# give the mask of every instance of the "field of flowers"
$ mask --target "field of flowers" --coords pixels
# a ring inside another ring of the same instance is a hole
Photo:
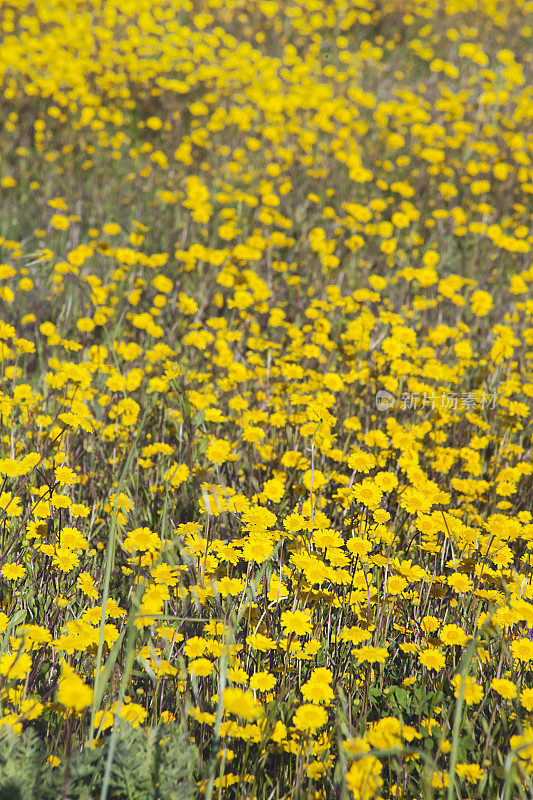
[[[530,216],[533,187],[531,56],[531,1],[517,0],[0,0],[0,541],[0,798],[214,798],[388,800],[523,799],[533,797],[533,449],[533,315]],[[174,774],[179,752],[186,764]]]

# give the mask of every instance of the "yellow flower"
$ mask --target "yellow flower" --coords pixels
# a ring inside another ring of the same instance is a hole
[[[284,740],[287,736],[287,729],[284,723],[278,720],[276,724],[272,733],[271,737],[274,742],[279,743]]]
[[[372,634],[368,631],[358,627],[359,626],[353,626],[342,631],[340,638],[344,641],[348,641],[355,645],[357,645],[364,641],[372,638]]]
[[[156,551],[160,545],[160,538],[158,534],[153,532],[147,527],[133,529],[124,541],[124,549],[131,554],[134,550],[143,551]]]
[[[59,682],[57,694],[57,702],[70,710],[80,712],[92,703],[93,697],[93,689],[86,684],[75,672],[71,667],[64,663],[62,669],[62,676]]]
[[[252,692],[236,687],[231,687],[224,690],[223,696],[225,712],[239,716],[250,722],[261,716],[262,711],[260,706],[256,702]]]
[[[304,732],[313,732],[327,723],[327,713],[324,708],[312,703],[300,705],[293,717],[293,723],[296,728]]]
[[[471,296],[470,300],[472,312],[477,316],[485,316],[493,306],[492,296],[487,292],[483,290],[476,290]]]
[[[447,624],[442,629],[439,635],[440,640],[447,645],[464,645],[468,640],[468,638],[464,631],[458,626],[454,624]]]
[[[408,582],[404,577],[400,576],[392,576],[388,581],[387,585],[387,589],[389,594],[394,596],[400,594],[405,589],[408,584]]]
[[[130,723],[134,728],[138,728],[145,720],[147,716],[147,711],[139,704],[132,702],[122,704],[120,711],[120,717]]]
[[[93,320],[87,317],[82,317],[77,320],[76,325],[77,329],[81,332],[91,332],[95,329],[95,324]]]
[[[57,467],[54,471],[55,477],[57,482],[64,485],[70,486],[76,484],[78,481],[78,477],[74,471],[68,467],[61,466],[63,467]]]
[[[273,549],[273,542],[270,537],[260,534],[251,534],[246,542],[244,543],[242,551],[243,557],[246,561],[254,561],[258,564],[262,564],[271,556]]]
[[[470,676],[466,676],[464,695],[465,704],[470,705],[481,702],[484,695],[483,687],[475,682]],[[454,688],[455,697],[458,697],[461,683],[461,677],[459,673],[452,678],[451,683]]]
[[[466,778],[467,782],[474,784],[479,782],[484,777],[484,770],[477,764],[460,763],[456,765],[456,774],[462,778]]]
[[[312,630],[311,621],[311,616],[310,612],[303,610],[297,610],[293,612],[289,611],[283,612],[281,616],[281,623],[282,627],[286,633],[293,633],[299,636],[310,634]]]
[[[212,672],[214,668],[213,662],[206,658],[202,657],[194,660],[189,663],[188,668],[189,672],[199,677],[209,676]]]
[[[527,688],[522,690],[520,694],[520,701],[522,706],[530,713],[533,709],[533,688]],[[515,694],[512,696],[515,697],[516,695],[516,687],[511,681],[507,681],[512,685],[515,690]]]
[[[29,625],[25,625],[23,629],[19,629],[20,633],[24,635],[25,645],[29,650],[39,649],[44,644],[49,644],[52,640],[52,636],[48,630],[44,627],[38,625],[30,624]]]
[[[326,476],[318,469],[310,470],[310,469],[305,471],[303,477],[303,481],[304,485],[308,491],[312,491],[314,492],[319,490],[326,484],[327,480]]]
[[[32,662],[31,657],[26,653],[12,653],[14,654],[7,653],[0,657],[0,675],[4,676],[7,680],[21,680],[25,678],[31,668]]]
[[[333,675],[330,669],[324,668],[316,668],[307,682],[302,685],[301,690],[303,697],[309,702],[318,703],[323,702],[328,705],[333,699],[334,695],[330,685]]]
[[[146,126],[152,130],[155,131],[159,130],[162,126],[162,122],[160,118],[156,116],[150,116],[146,121]],[[104,229],[105,231],[105,226]]]
[[[355,800],[372,800],[376,797],[378,788],[383,785],[383,780],[381,777],[382,765],[376,757],[372,756],[366,756],[353,762],[349,770],[346,775],[346,783]],[[361,749],[366,750],[369,746],[364,742]]]
[[[527,662],[531,661],[533,658],[533,641],[526,637],[519,638],[520,639],[513,641],[510,647],[513,658],[520,661]]]
[[[278,479],[269,479],[263,486],[263,496],[265,500],[269,500],[275,503],[279,503],[285,493],[285,489],[283,481]]]
[[[373,663],[379,663],[383,664],[386,662],[388,655],[388,651],[386,647],[382,648],[369,646],[363,646],[352,651],[353,656],[362,662]]]
[[[98,599],[98,592],[95,585],[94,581],[91,575],[87,572],[82,572],[78,577],[76,585],[78,589],[91,599]]]
[[[163,477],[164,480],[169,482],[172,487],[176,488],[186,481],[190,474],[190,468],[185,464],[181,464],[173,463],[165,473]]]
[[[253,674],[250,678],[250,688],[255,691],[263,692],[267,692],[274,688],[276,684],[276,677],[269,672],[263,671]]]
[[[513,682],[504,678],[499,679],[495,678],[490,683],[492,689],[505,699],[514,699],[517,695],[517,687]],[[533,690],[524,690],[530,692],[533,697]],[[524,693],[523,691],[521,694],[521,700]]]
[[[355,556],[359,556],[361,558],[367,557],[372,548],[372,543],[366,539],[357,536],[349,539],[346,544],[347,549]]]
[[[402,494],[400,500],[400,505],[409,513],[428,513],[435,501],[430,497],[428,493],[423,490],[419,490],[412,487],[408,487]]]
[[[375,458],[373,454],[364,452],[356,447],[349,455],[346,462],[349,468],[364,473],[369,472],[375,465]]]
[[[248,531],[252,532],[262,532],[274,526],[277,520],[276,515],[264,507],[258,506],[252,506],[243,512],[242,518],[243,524]]]
[[[449,586],[451,586],[456,593],[464,593],[468,592],[472,590],[474,585],[472,580],[465,574],[456,572],[449,576],[447,580]]]
[[[246,639],[246,643],[252,648],[261,652],[268,652],[276,647],[276,642],[272,639],[261,634],[257,633],[249,635]]]
[[[383,717],[377,723],[372,723],[367,734],[367,739],[373,748],[389,748],[401,746],[400,738],[402,730],[401,722],[396,717]]]
[[[7,580],[17,580],[25,576],[26,570],[24,566],[20,564],[14,563],[5,563],[2,568],[1,575]]]
[[[110,709],[106,710],[100,710],[96,713],[95,717],[94,726],[95,730],[99,729],[101,724],[101,730],[104,731],[111,727],[113,725],[114,717],[114,713]]]
[[[419,653],[419,659],[422,665],[428,669],[438,671],[444,667],[446,659],[444,655],[437,649],[431,647],[423,650]]]
[[[381,501],[383,494],[382,489],[371,479],[365,479],[362,483],[354,485],[352,491],[353,495],[357,501],[366,506],[371,510],[376,510]]]
[[[53,565],[63,572],[68,572],[76,567],[79,560],[78,555],[71,550],[65,547],[58,547],[52,559]]]
[[[71,526],[66,526],[61,530],[60,539],[61,548],[67,548],[71,550],[87,550],[89,546],[86,539],[78,529]]]
[[[2,492],[0,496],[0,509],[3,509],[8,517],[20,517],[22,514],[22,508],[20,498],[17,496],[13,496],[12,492]]]
[[[435,771],[432,775],[432,780],[431,782],[432,788],[446,788],[449,784],[449,779],[447,771]]]
[[[203,655],[205,651],[207,646],[207,642],[204,638],[195,636],[188,639],[183,649],[186,656],[190,658],[196,658]]]
[[[118,234],[121,230],[121,226],[117,223],[106,223],[103,227],[103,232],[107,235],[112,236]]]
[[[222,439],[214,439],[207,449],[206,456],[209,461],[216,465],[221,465],[227,461],[234,460],[231,453],[232,445],[228,442]]]
[[[16,477],[29,474],[40,461],[42,457],[37,453],[32,453],[19,460],[10,458],[0,459],[0,472],[8,477]]]

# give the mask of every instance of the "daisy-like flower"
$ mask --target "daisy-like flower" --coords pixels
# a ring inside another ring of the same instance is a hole
[[[419,653],[419,659],[421,664],[429,670],[438,671],[444,667],[446,659],[444,655],[437,649],[431,647],[423,650]]]
[[[499,678],[501,679],[494,678],[491,682],[491,688],[504,699],[514,699],[517,695],[518,691],[516,685],[511,681],[505,678]],[[533,697],[533,690],[529,690],[532,695]]]
[[[276,677],[269,672],[263,671],[253,674],[250,678],[250,689],[261,692],[261,693],[270,691],[276,684]]]
[[[206,453],[207,460],[216,465],[221,465],[230,460],[234,460],[231,456],[232,445],[225,440],[215,438],[208,447]]]
[[[80,712],[92,703],[93,697],[93,689],[84,682],[75,672],[70,666],[64,663],[62,667],[62,675],[58,685],[57,698],[57,702],[64,706],[69,710]]]
[[[467,675],[465,679],[464,697],[465,703],[468,705],[479,703],[483,699],[484,693],[483,687],[477,683],[474,679]],[[459,673],[452,678],[451,683],[454,689],[454,695],[458,698],[461,684],[461,677]]]
[[[447,645],[457,645],[462,646],[468,641],[468,637],[462,628],[454,624],[446,624],[439,633],[439,637],[442,642]]]
[[[327,713],[324,708],[313,703],[308,703],[300,706],[294,715],[293,719],[293,723],[296,728],[302,732],[311,733],[324,726],[327,721]]]
[[[305,610],[298,610],[294,611],[286,611],[281,614],[281,626],[288,635],[292,633],[298,636],[304,636],[310,634],[312,630],[311,621],[311,613]]]
[[[1,573],[2,577],[7,580],[14,581],[19,579],[23,577],[26,573],[26,569],[23,564],[13,563],[5,563],[2,568]]]
[[[513,658],[519,661],[528,662],[533,659],[533,641],[527,637],[523,637],[514,641],[513,641],[510,647]]]
[[[256,702],[252,692],[236,687],[231,687],[224,690],[223,698],[224,700],[224,706],[226,713],[233,714],[241,717],[250,722],[255,720],[260,717],[262,712],[261,708]]]

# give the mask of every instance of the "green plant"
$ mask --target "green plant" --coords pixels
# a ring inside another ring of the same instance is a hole
[[[108,800],[188,800],[194,796],[196,789],[194,778],[198,762],[197,749],[190,743],[186,730],[177,724],[160,724],[147,732],[122,722],[118,729],[108,791]],[[104,769],[110,744],[109,738],[99,747],[74,752],[57,767],[51,768],[47,761],[47,754],[43,743],[34,729],[29,728],[19,737],[9,729],[3,729],[0,738],[0,800],[94,800],[100,796]]]

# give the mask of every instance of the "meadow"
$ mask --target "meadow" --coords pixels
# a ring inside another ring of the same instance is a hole
[[[533,797],[533,448],[533,317],[530,215],[533,188],[531,55],[533,2],[519,0],[0,0],[0,797],[4,800],[182,800],[186,798],[286,800],[515,800]]]

